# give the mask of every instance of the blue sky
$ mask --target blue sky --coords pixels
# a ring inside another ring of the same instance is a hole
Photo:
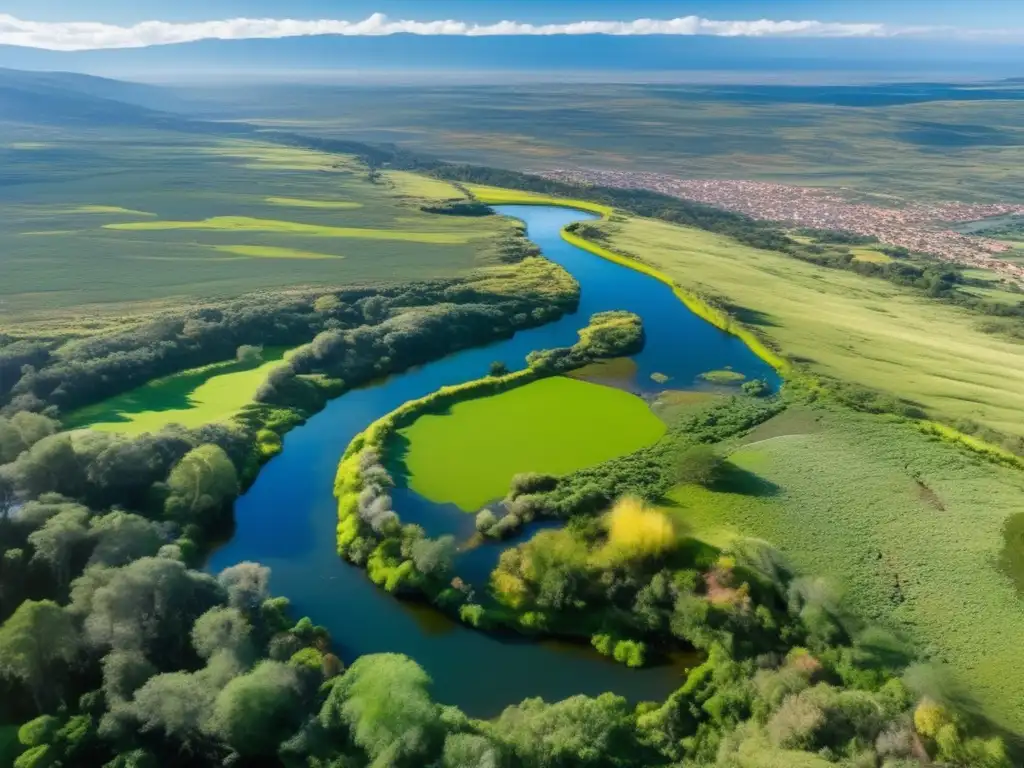
[[[394,17],[418,19],[455,18],[483,23],[509,18],[522,21],[562,22],[586,19],[668,18],[693,15],[716,19],[814,19],[824,21],[872,22],[985,27],[1011,24],[1024,26],[1024,2],[1017,0],[702,0],[435,0],[178,0],[47,0],[3,0],[0,13],[37,21],[96,21],[119,24],[131,24],[148,20],[193,21],[240,16],[359,19],[378,11]]]
[[[972,66],[997,61],[1000,76],[1024,76],[1024,0],[287,0],[0,0],[0,65],[39,68],[70,66],[81,60],[98,70],[99,62],[168,67],[211,66],[338,68],[404,67],[415,69],[567,69],[666,70],[741,67],[751,71],[796,67],[808,71],[841,64],[842,68],[886,71],[894,61],[917,72],[965,72]],[[48,57],[52,54],[82,54],[81,59]]]

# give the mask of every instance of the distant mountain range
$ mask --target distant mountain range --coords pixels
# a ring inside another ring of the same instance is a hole
[[[404,34],[378,37],[324,36],[280,39],[216,40],[134,49],[63,52],[0,45],[0,66],[24,69],[73,71],[124,77],[191,77],[213,73],[253,74],[332,71],[421,74],[445,70],[464,79],[487,78],[489,73],[539,72],[559,76],[563,73],[734,72],[761,79],[783,71],[823,80],[838,73],[862,73],[866,80],[896,77],[1005,77],[1024,74],[1024,47],[943,41],[858,39],[736,38],[693,36],[601,36],[435,37]]]
[[[227,130],[227,126],[197,122],[182,114],[190,111],[190,105],[172,90],[156,86],[122,81],[68,72],[36,72],[6,69],[0,69],[0,122],[73,127],[93,127],[114,126],[213,131]]]

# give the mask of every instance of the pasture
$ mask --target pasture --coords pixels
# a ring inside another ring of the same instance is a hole
[[[87,323],[100,315],[120,317],[195,299],[216,299],[264,289],[369,284],[459,276],[496,262],[494,243],[516,225],[496,217],[451,217],[420,211],[423,201],[462,195],[450,184],[409,174],[385,172],[373,180],[356,158],[249,141],[151,131],[68,134],[55,131],[44,146],[31,150],[0,149],[0,205],[4,213],[0,220],[0,320],[6,331],[22,324]]]
[[[708,489],[694,485],[681,486],[671,493],[678,519],[694,535],[720,546],[737,536],[760,537],[781,549],[801,572],[826,576],[844,592],[846,605],[859,615],[905,634],[929,657],[948,664],[958,680],[975,693],[986,714],[1017,731],[1024,726],[1024,671],[1018,662],[1020,637],[1024,635],[1021,594],[1006,573],[1005,562],[1024,558],[1020,538],[1005,535],[1004,527],[1023,509],[1024,473],[993,465],[918,432],[913,427],[872,416],[823,408],[793,407],[753,431],[728,455],[731,468],[724,481]]]
[[[631,218],[619,223],[603,223],[612,250],[636,256],[672,276],[681,287],[717,299],[743,321],[777,344],[784,354],[814,371],[892,393],[918,405],[934,416],[954,420],[969,419],[1005,433],[1024,436],[1024,347],[1012,339],[979,330],[984,318],[965,309],[937,301],[882,280],[813,265],[781,254],[747,247],[723,236],[653,220]]]
[[[244,406],[252,402],[257,390],[269,373],[285,357],[285,350],[280,348],[263,349],[263,361],[256,365],[227,361],[185,371],[150,382],[136,389],[74,412],[65,421],[69,428],[83,427],[132,435],[157,431],[170,424],[194,427],[231,418]]]
[[[399,432],[408,486],[433,502],[453,503],[466,512],[474,512],[487,503],[504,496],[515,473],[537,472],[561,475],[633,452],[660,439],[666,426],[654,415],[644,401],[622,390],[564,377],[551,377],[493,396],[457,403],[447,413],[424,415]]]

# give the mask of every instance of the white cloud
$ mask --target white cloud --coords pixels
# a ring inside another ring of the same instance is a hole
[[[608,35],[704,35],[728,37],[890,37],[904,35],[954,33],[958,31],[934,27],[898,28],[876,23],[842,23],[814,21],[775,21],[771,20],[741,21],[713,20],[692,16],[664,20],[640,19],[629,21],[581,21],[563,24],[538,25],[509,21],[480,25],[454,20],[419,21],[393,20],[378,12],[361,21],[329,20],[257,19],[240,18],[189,23],[149,21],[126,27],[95,22],[33,22],[0,13],[0,44],[5,44],[64,51],[110,48],[134,48],[211,39],[281,38],[318,35],[381,36],[403,33],[428,36],[563,35],[603,34]]]

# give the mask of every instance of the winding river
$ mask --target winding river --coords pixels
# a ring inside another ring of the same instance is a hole
[[[347,662],[365,653],[398,652],[414,658],[434,680],[434,696],[443,703],[457,705],[473,716],[493,716],[506,706],[536,695],[552,701],[580,693],[594,695],[611,690],[633,700],[662,699],[680,684],[678,667],[631,670],[576,645],[498,638],[471,630],[426,607],[398,601],[371,583],[362,571],[341,561],[335,551],[336,506],[331,492],[337,463],[351,438],[371,422],[409,400],[423,396],[443,386],[479,378],[492,360],[501,359],[512,368],[523,367],[528,351],[572,344],[592,313],[612,309],[632,310],[644,318],[646,348],[634,357],[638,370],[629,388],[645,393],[694,387],[701,372],[728,368],[778,385],[776,373],[739,341],[690,313],[665,284],[586,252],[560,239],[560,228],[571,222],[596,217],[576,210],[544,206],[494,206],[498,213],[522,219],[544,255],[572,273],[582,286],[579,311],[547,326],[518,333],[513,338],[456,354],[343,395],[285,437],[284,451],[264,467],[255,483],[235,505],[237,525],[233,539],[212,554],[207,568],[214,572],[244,561],[258,561],[272,568],[272,591],[291,599],[296,616],[307,615],[330,630],[336,652]],[[395,495],[395,506],[404,522],[420,522],[434,536],[442,519],[453,529],[471,524],[471,517],[454,509],[439,508],[401,488]],[[496,547],[484,547],[463,555],[466,567],[478,572],[497,557]],[[653,372],[671,377],[665,385],[653,382]]]

